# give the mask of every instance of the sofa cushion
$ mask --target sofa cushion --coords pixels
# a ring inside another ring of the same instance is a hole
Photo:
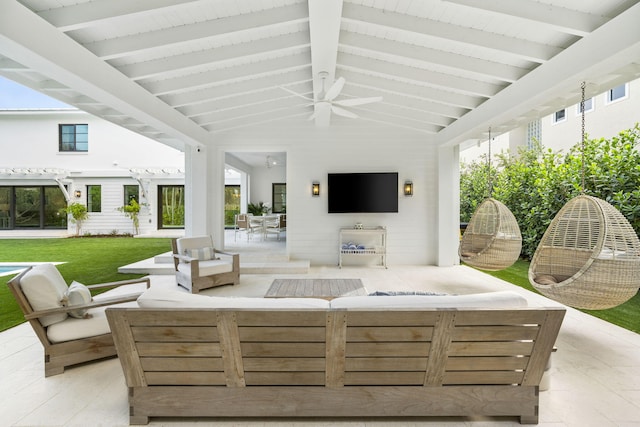
[[[63,300],[63,305],[69,307],[86,304],[92,301],[92,296],[90,290],[83,284],[73,280],[67,291]],[[76,318],[83,318],[87,313],[87,308],[72,310],[68,312],[69,316]]]
[[[378,296],[374,297],[366,296],[341,297],[331,300],[330,305],[332,309],[363,308],[415,308],[415,309],[426,308],[514,308],[527,306],[527,300],[519,294],[513,291],[500,291],[476,294],[460,295],[424,296]]]
[[[56,267],[52,264],[41,264],[33,267],[20,279],[20,283],[22,291],[27,299],[33,310],[36,311],[62,307],[62,301],[68,288],[64,279]],[[45,327],[64,320],[68,317],[67,313],[60,313],[39,318],[40,323]]]
[[[147,308],[235,308],[241,309],[248,308],[302,309],[309,308],[316,308],[329,309],[329,301],[313,298],[262,298],[240,297],[222,297],[208,296],[188,293],[180,290],[157,287],[152,287],[143,293],[137,300],[140,307]]]
[[[231,261],[218,259],[217,260],[201,261],[199,263],[199,275],[200,277],[223,273],[233,271],[233,264]],[[191,267],[189,263],[178,263],[178,271],[185,274],[190,275],[191,273]]]
[[[110,333],[110,329],[105,312],[106,307],[99,307],[88,310],[86,318],[80,318],[68,317],[63,321],[50,325],[47,329],[47,336],[51,342],[56,343],[97,336]],[[109,307],[137,307],[136,301],[108,306]]]

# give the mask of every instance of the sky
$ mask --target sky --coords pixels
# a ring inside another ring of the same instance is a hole
[[[19,84],[0,76],[0,109],[29,108],[73,108],[73,107]]]

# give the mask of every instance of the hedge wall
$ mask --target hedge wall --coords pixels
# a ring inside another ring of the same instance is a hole
[[[554,152],[537,143],[532,149],[520,150],[515,156],[503,152],[493,159],[490,171],[486,156],[468,164],[461,164],[460,190],[461,222],[468,222],[476,208],[489,194],[509,207],[518,221],[523,237],[522,257],[530,259],[551,220],[567,201],[581,192],[584,160],[584,192],[609,202],[625,215],[636,231],[640,231],[640,154],[637,147],[640,142],[640,129],[637,123],[633,128],[621,131],[616,137],[595,139],[585,138],[584,157],[581,143],[576,144],[568,153]]]

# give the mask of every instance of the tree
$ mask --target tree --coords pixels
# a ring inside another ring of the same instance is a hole
[[[88,212],[86,206],[80,203],[75,202],[62,209],[64,213],[71,216],[71,222],[76,223],[76,236],[79,236],[81,230],[82,224],[84,220],[88,219]]]
[[[128,205],[125,205],[117,209],[122,212],[124,212],[125,216],[126,216],[132,220],[134,228],[134,233],[136,236],[139,232],[139,214],[141,206],[135,199],[131,199]]]

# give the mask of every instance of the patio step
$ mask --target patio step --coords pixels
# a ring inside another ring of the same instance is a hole
[[[240,261],[240,274],[305,274],[309,271],[310,264],[310,260],[302,260],[290,261],[284,256],[280,255],[262,256],[255,256],[241,254]],[[167,252],[148,259],[127,265],[118,268],[118,272],[123,273],[138,274],[161,275],[171,275],[175,274],[174,270],[172,252]]]

